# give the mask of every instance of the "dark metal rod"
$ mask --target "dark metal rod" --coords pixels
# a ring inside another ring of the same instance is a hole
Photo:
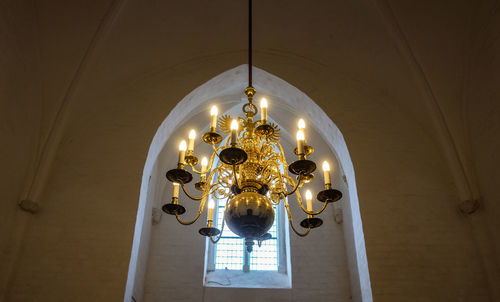
[[[252,85],[252,0],[249,0],[249,61],[248,59],[249,65],[249,87],[253,86]]]

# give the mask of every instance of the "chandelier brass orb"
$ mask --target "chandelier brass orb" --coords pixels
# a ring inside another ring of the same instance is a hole
[[[275,217],[273,206],[270,200],[265,196],[253,191],[247,191],[239,194],[231,198],[225,209],[224,218],[229,228],[232,232],[245,239],[249,252],[252,250],[253,240],[260,240],[268,231],[272,227]]]

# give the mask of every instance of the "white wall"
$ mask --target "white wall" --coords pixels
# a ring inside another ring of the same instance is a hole
[[[312,230],[310,235],[304,238],[299,237],[290,230],[290,249],[292,264],[292,289],[244,289],[203,287],[203,278],[205,243],[205,238],[198,234],[198,229],[206,224],[206,215],[202,215],[198,222],[190,226],[181,226],[173,216],[164,214],[159,224],[153,226],[146,278],[144,282],[144,297],[140,301],[162,301],[167,297],[173,301],[228,301],[237,297],[239,301],[300,301],[312,296],[318,301],[351,301],[351,292],[343,229],[342,225],[335,223],[333,203],[320,216],[325,222],[321,228]],[[160,185],[167,185],[154,202],[159,209],[163,203],[170,202],[171,185],[163,179],[165,170],[176,165],[175,150],[178,141],[169,140],[159,161],[166,169],[157,174],[161,178]],[[311,129],[307,132],[316,151],[313,157],[317,161],[324,158],[335,158],[324,142],[318,145],[318,139],[311,138],[320,136]],[[181,193],[181,202],[188,209],[184,219],[189,220],[196,214],[198,202],[190,200]],[[296,227],[300,229],[299,222],[306,216],[297,208],[294,198],[290,200]],[[316,173],[316,181],[319,185],[314,186],[316,194],[323,180],[320,173]],[[188,121],[178,127],[179,131],[189,130],[188,125],[192,125],[193,121]],[[287,142],[286,151],[291,161],[292,150]],[[336,173],[338,187],[341,173]],[[294,114],[288,117],[293,120],[297,119]],[[315,207],[319,207],[321,203],[315,203]],[[270,117],[275,116],[271,110]]]
[[[334,222],[333,205],[324,213],[325,225],[302,241],[292,233],[291,245],[292,263],[292,290],[269,290],[265,291],[284,299],[302,295],[328,298],[335,297],[340,300],[353,299],[359,302],[365,294],[364,301],[371,301],[370,289],[361,223],[358,217],[353,227],[353,217],[359,216],[359,212],[352,213],[357,207],[357,199],[350,199],[355,191],[354,174],[341,134],[318,107],[292,86],[259,69],[255,69],[255,84],[260,93],[257,98],[264,95],[271,100],[270,114],[281,126],[285,150],[291,155],[294,142],[293,132],[300,117],[316,119],[308,122],[307,141],[317,149],[312,157],[319,163],[328,158],[332,163],[335,173],[336,186],[345,194],[343,201],[348,217],[344,220],[350,225],[348,234],[351,238],[345,241],[343,228]],[[155,301],[165,296],[183,300],[203,297],[210,299],[210,292],[219,292],[231,296],[236,289],[202,288],[204,249],[205,239],[197,235],[197,231],[203,224],[204,218],[191,227],[182,227],[166,214],[158,225],[153,226],[148,255],[138,249],[146,250],[145,243],[139,243],[140,235],[148,237],[140,229],[143,224],[139,213],[129,276],[129,289],[134,288],[132,295],[137,299],[149,301]],[[158,209],[168,201],[171,194],[171,187],[164,178],[165,171],[174,166],[177,158],[171,154],[186,133],[193,127],[203,134],[207,127],[207,109],[216,102],[222,112],[230,111],[239,114],[239,109],[244,103],[241,92],[237,93],[244,79],[247,66],[243,65],[220,75],[201,86],[187,96],[164,122],[153,142],[145,169],[144,181],[154,183],[155,189],[142,187],[140,209],[149,209],[153,202]],[[197,212],[197,202],[184,201],[189,213]],[[318,174],[312,191],[319,192],[322,188],[322,177]],[[202,143],[196,146],[197,154],[209,154],[209,148]],[[234,95],[219,94],[221,89],[236,90]],[[190,290],[178,291],[180,285],[189,285]],[[152,162],[156,170],[155,174],[148,174]],[[292,206],[295,198],[291,198],[292,208],[297,217],[297,207]],[[142,276],[146,270],[145,279],[133,277],[138,273]],[[304,218],[300,216],[295,218],[295,226]],[[257,295],[256,299],[268,299],[267,295]],[[148,268],[136,263],[144,263],[147,257]],[[352,184],[349,190],[344,178]],[[358,264],[360,255],[364,260]],[[352,253],[348,259],[346,252]],[[324,142],[325,136],[330,142]],[[345,168],[351,172],[345,173]],[[348,249],[346,243],[351,245]]]

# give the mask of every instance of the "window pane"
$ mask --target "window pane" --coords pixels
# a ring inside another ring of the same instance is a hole
[[[222,234],[222,237],[215,246],[215,269],[243,270],[244,262],[244,253],[245,251],[244,240],[229,230],[229,229],[226,225]],[[263,242],[260,248],[256,243],[253,249],[249,256],[249,260],[250,270],[261,270],[278,271],[278,253],[277,226],[278,215],[276,215],[274,223],[269,232],[272,236],[272,238]],[[217,221],[216,225],[219,230],[222,226],[222,220],[224,215],[225,201],[219,201],[219,204],[217,208]],[[274,209],[276,214],[277,212],[276,205]]]

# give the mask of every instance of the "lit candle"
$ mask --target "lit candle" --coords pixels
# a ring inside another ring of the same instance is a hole
[[[180,143],[179,148],[179,159],[178,163],[180,164],[184,164],[185,154],[187,148],[185,139]]]
[[[299,155],[303,155],[304,153],[304,133],[302,130],[298,130],[297,133],[296,137],[297,141],[297,152]]]
[[[307,209],[308,211],[312,211],[312,194],[310,190],[307,190],[305,194],[307,205]]]
[[[324,181],[325,185],[331,184],[330,175],[330,166],[328,162],[326,161],[324,161],[322,166],[324,173]]]
[[[267,112],[268,104],[266,99],[264,98],[262,98],[260,103],[261,111],[261,119],[264,124],[267,124]]]
[[[237,143],[237,137],[238,123],[236,119],[233,119],[231,123],[231,145],[236,145]]]
[[[218,111],[217,107],[215,106],[216,105],[212,106],[210,114],[211,114],[211,118],[210,129],[211,132],[216,132],[217,123],[217,119]]]
[[[196,137],[196,131],[193,129],[192,129],[189,134],[188,147],[188,149],[187,147],[188,152],[192,152],[194,149],[194,141]]]
[[[303,119],[299,119],[298,124],[298,129],[302,131],[304,134],[304,145],[305,143],[305,126],[306,128],[305,121]]]
[[[179,183],[173,182],[173,196],[174,198],[178,198],[179,194]]]
[[[304,130],[305,128],[305,121],[303,119],[299,119],[298,123],[298,127],[300,130]]]
[[[205,181],[206,175],[206,170],[208,165],[208,161],[207,157],[203,157],[201,161],[201,167],[202,165],[201,171],[202,175],[201,173],[201,180],[204,181]]]
[[[208,203],[208,220],[209,222],[213,221],[213,213],[215,205],[215,203],[213,199],[210,199]]]

